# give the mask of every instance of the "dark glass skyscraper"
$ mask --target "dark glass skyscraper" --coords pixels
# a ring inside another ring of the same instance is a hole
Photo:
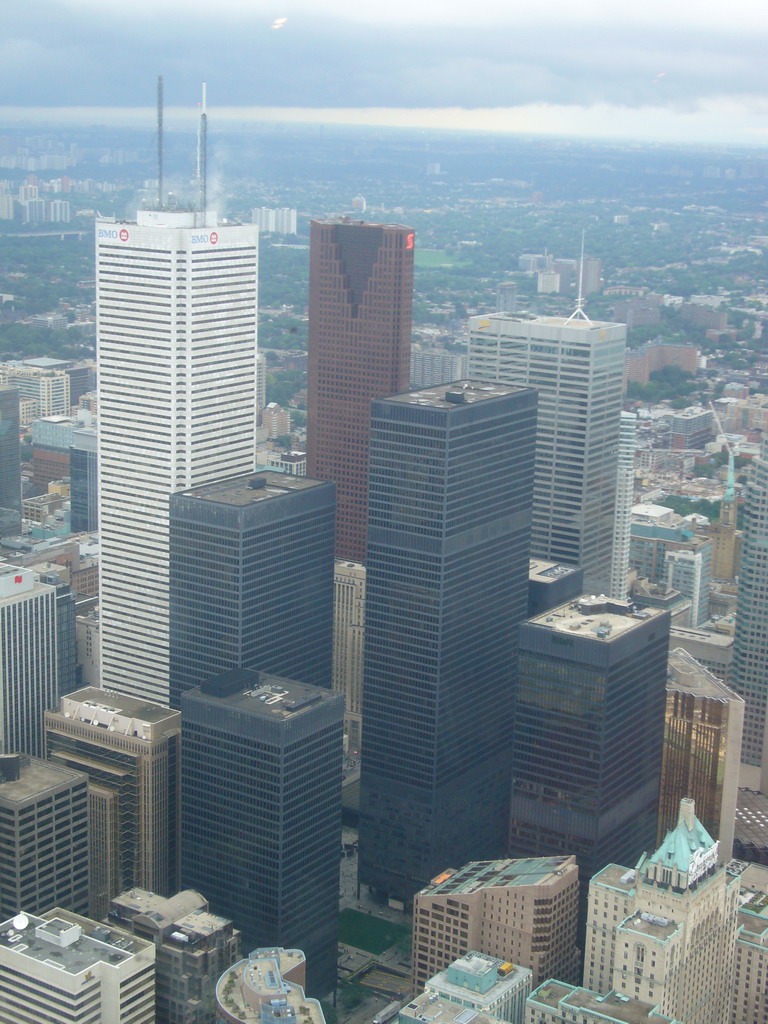
[[[403,392],[409,385],[413,280],[414,230],[400,225],[366,223],[344,219],[311,222],[310,255],[308,364],[307,473],[313,477],[336,482],[338,490],[336,553],[339,558],[365,561],[368,442],[371,399]]]
[[[360,881],[407,902],[441,867],[500,856],[505,848],[504,823],[508,809],[511,738],[518,625],[526,617],[536,406],[536,391],[509,385],[462,382],[372,402],[360,830]]]
[[[633,605],[604,598],[585,598],[550,609],[524,623],[521,629],[516,713],[510,837],[511,856],[575,854],[579,863],[584,908],[589,879],[609,862],[632,864],[655,843],[663,742],[670,613],[655,608],[636,613]]]
[[[19,394],[18,388],[8,385],[0,385],[0,536],[6,536],[18,532],[21,525],[21,492]]]
[[[170,496],[170,677],[172,707],[178,707],[181,693],[220,673],[239,667],[287,675],[314,685],[330,687],[332,679],[334,484],[268,471],[208,484]]]
[[[181,695],[184,754],[182,762],[182,872],[184,885],[205,892],[215,912],[230,917],[241,932],[245,949],[269,946],[297,947],[306,953],[308,989],[312,995],[326,995],[336,984],[339,861],[341,830],[341,782],[344,698],[333,691],[238,668]]]

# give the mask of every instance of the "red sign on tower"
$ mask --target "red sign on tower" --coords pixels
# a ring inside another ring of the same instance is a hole
[[[209,236],[209,240],[211,245],[216,245],[218,241],[218,235],[216,231],[211,231]]]
[[[129,233],[127,229],[124,228],[119,231],[119,239],[124,242],[129,239]]]

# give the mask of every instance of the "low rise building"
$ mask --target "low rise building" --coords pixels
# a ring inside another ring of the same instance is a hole
[[[206,899],[194,890],[184,890],[167,899],[143,889],[130,889],[110,902],[109,918],[123,929],[154,943],[156,951],[156,1000],[157,1024],[210,1024],[215,1014],[215,988],[221,974],[240,958],[240,934],[229,920],[211,913]]]
[[[527,1001],[526,1024],[562,1024],[567,1021],[577,1021],[581,1024],[686,1024],[661,1013],[656,1005],[644,1001],[633,999],[613,991],[603,995],[589,990],[553,980],[549,980],[534,991]]]
[[[430,978],[470,951],[476,951],[532,969],[534,986],[547,977],[573,977],[578,965],[576,938],[578,906],[578,869],[573,855],[509,860],[471,862],[460,869],[446,869],[414,897],[413,922],[413,979],[415,988],[422,988]]]
[[[424,1012],[420,1007],[432,1005],[439,998],[459,1008],[466,1008],[512,1024],[523,1024],[525,1008],[525,1001],[531,991],[532,973],[529,968],[474,951],[470,951],[433,977],[426,984],[424,994],[401,1012],[401,1024],[404,1015],[420,1020],[419,1014]],[[432,1020],[431,1013],[427,1013],[428,1018]]]
[[[92,1024],[96,1022],[119,1022],[123,1024],[155,1024],[155,948],[153,944],[57,907],[39,917],[23,911],[0,923],[0,1024],[38,1024],[42,1021],[65,1021],[69,1024]]]
[[[257,948],[246,959],[239,961],[222,974],[216,987],[216,1003],[217,1019],[224,1024],[326,1024],[321,1004],[316,1000],[305,996],[306,959],[301,949]]]
[[[399,1024],[455,1024],[492,1024],[502,1024],[501,1019],[481,1011],[469,1010],[434,993],[429,994],[425,992],[403,1007],[399,1014]],[[523,1024],[523,1016],[515,1018],[515,1024]]]

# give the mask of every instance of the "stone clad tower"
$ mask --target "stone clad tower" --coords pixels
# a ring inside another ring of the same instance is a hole
[[[636,870],[611,864],[594,877],[590,886],[584,981],[585,988],[605,994],[612,990],[624,997],[657,1006],[659,1012],[687,1024],[721,1024],[729,1019],[739,896],[739,876],[719,861],[719,847],[697,819],[693,800],[681,799],[678,823],[654,854],[642,858]]]

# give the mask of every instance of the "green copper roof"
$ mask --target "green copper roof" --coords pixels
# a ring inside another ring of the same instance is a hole
[[[681,872],[687,873],[691,864],[691,860],[696,851],[708,850],[714,846],[715,842],[694,814],[694,801],[685,798],[681,803],[680,813],[676,827],[668,832],[660,847],[649,859],[651,863],[675,868]]]
[[[733,451],[729,449],[728,456],[728,465],[727,482],[723,499],[724,502],[733,502],[735,499],[735,479],[734,456]]]

